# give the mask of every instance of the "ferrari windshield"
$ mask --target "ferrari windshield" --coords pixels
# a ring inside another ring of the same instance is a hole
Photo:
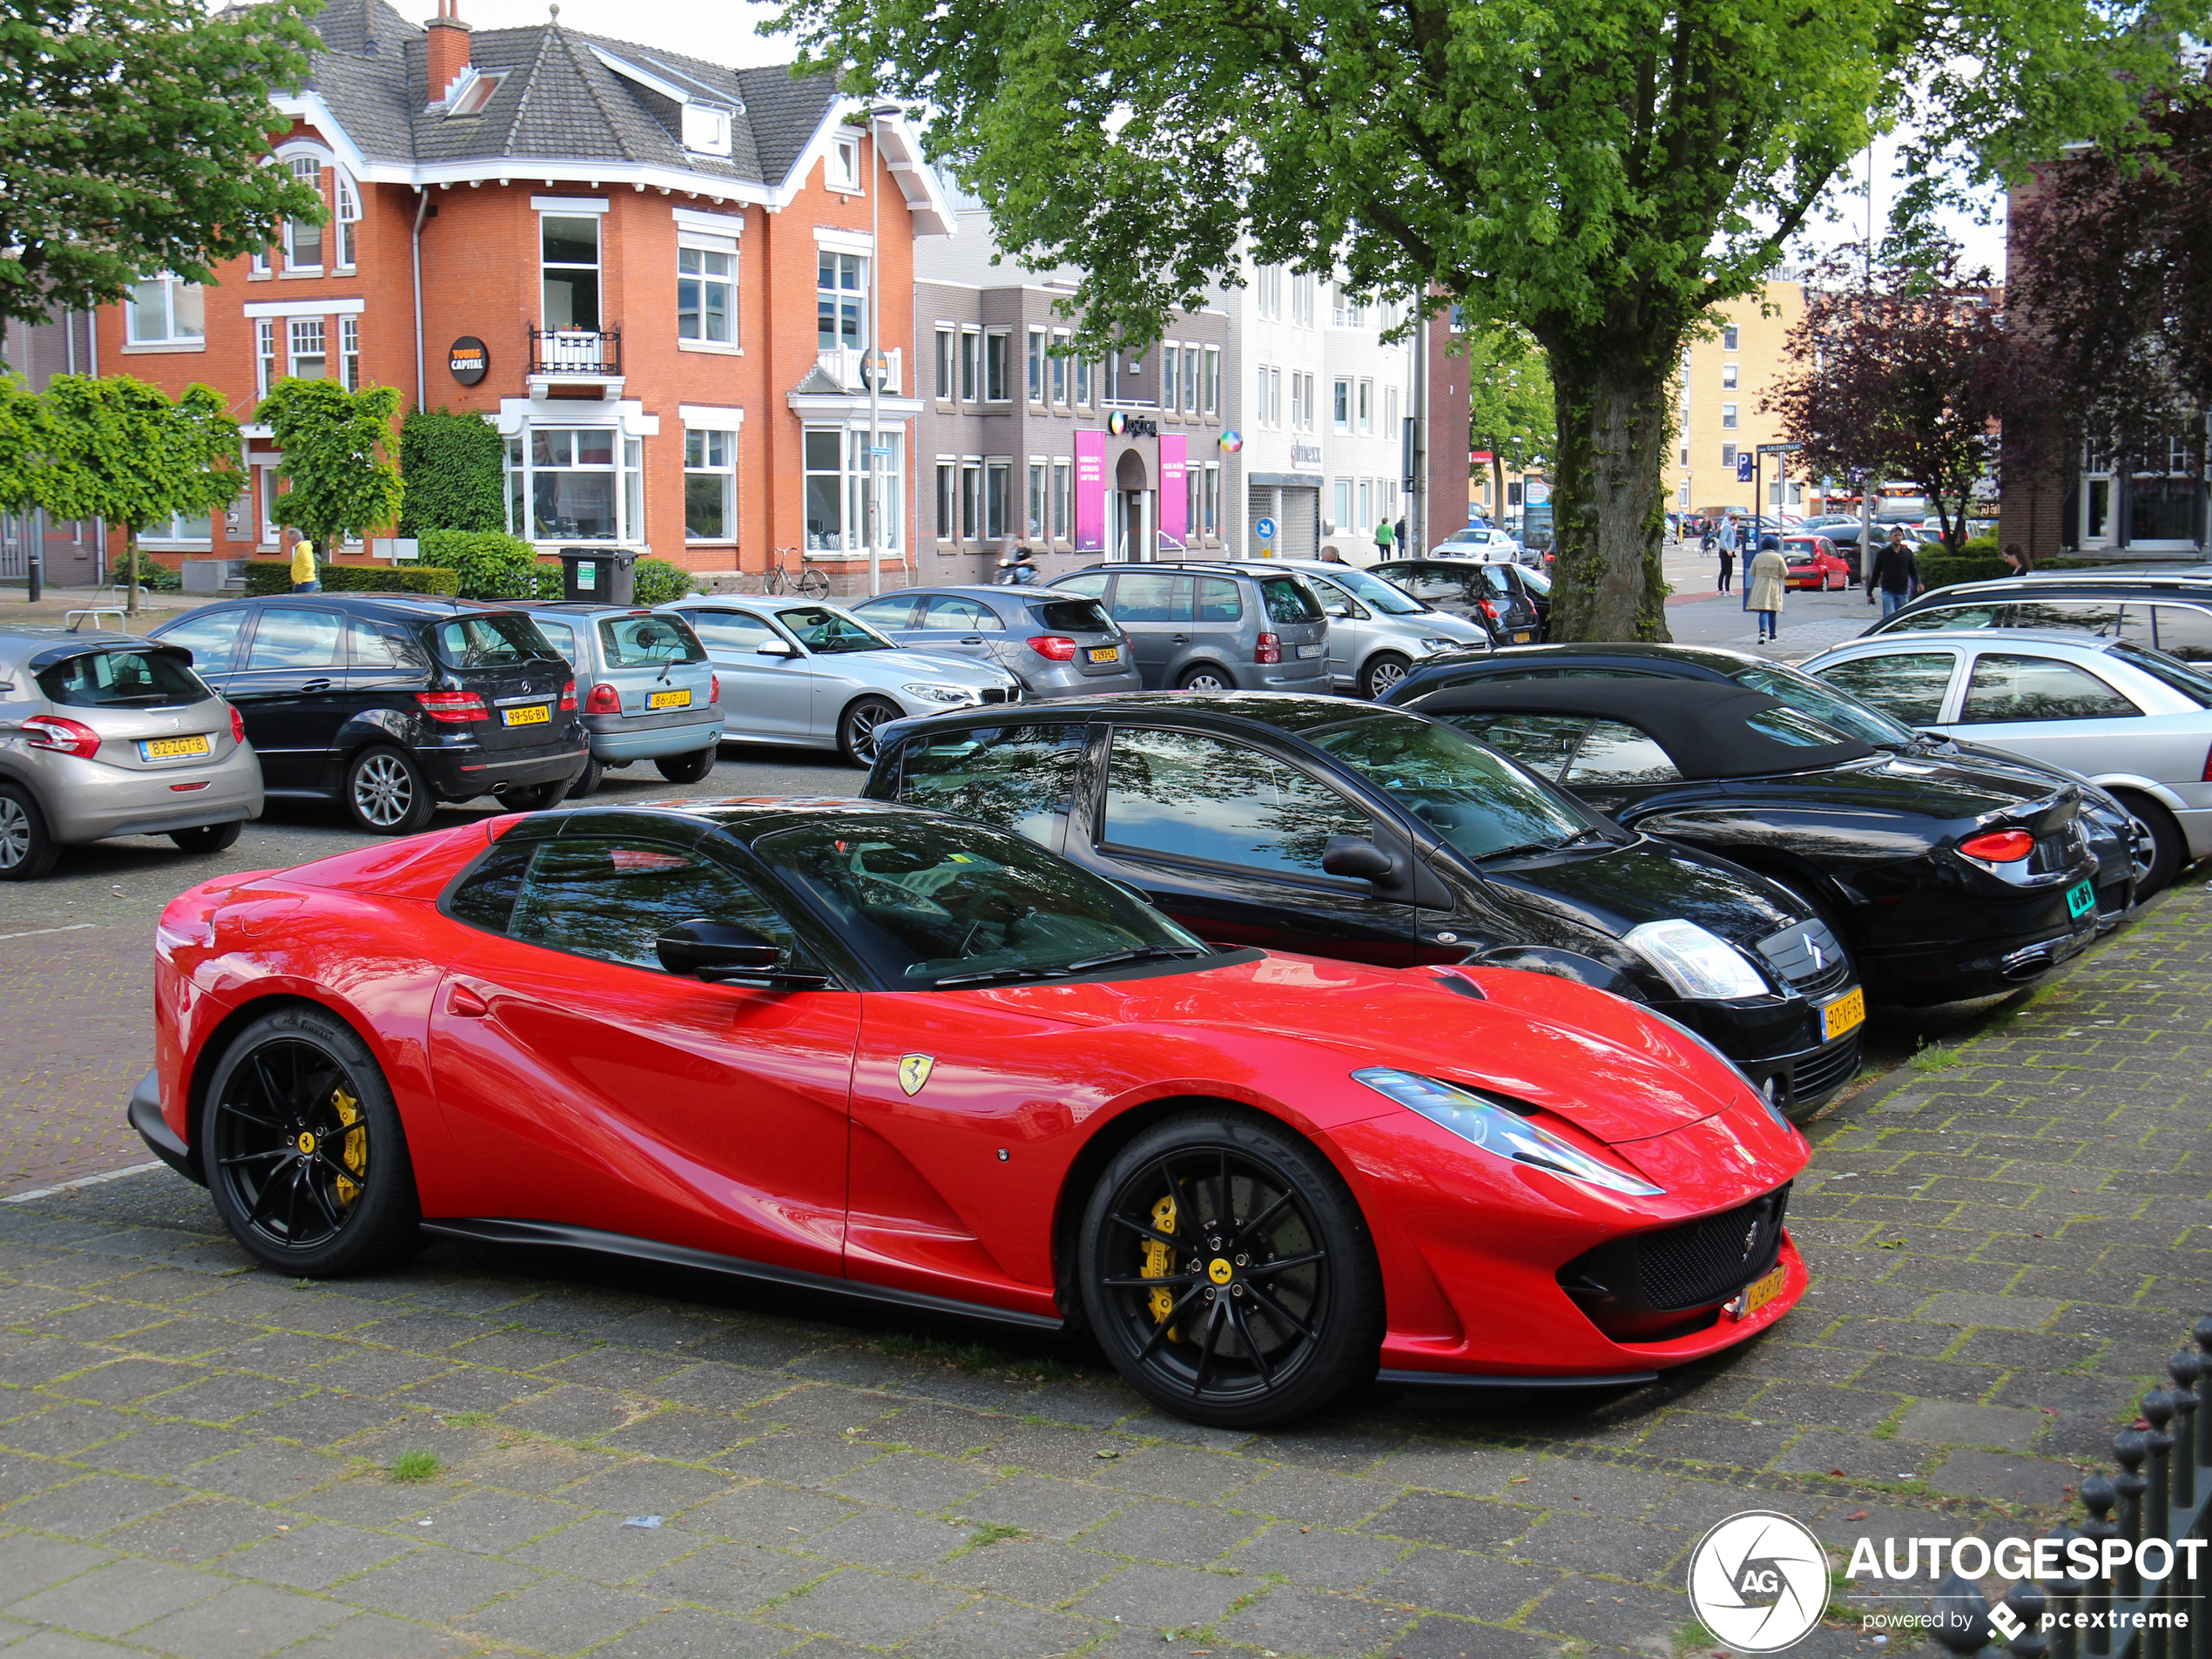
[[[808,826],[762,839],[754,850],[827,910],[842,938],[894,986],[919,990],[1060,977],[1107,968],[1208,956],[1211,948],[1131,895],[1022,840],[981,826],[886,818]]]
[[[1380,714],[1306,733],[1308,739],[1379,787],[1471,860],[1543,852],[1601,833],[1599,823],[1567,796],[1534,779],[1498,753],[1447,725],[1408,715]]]

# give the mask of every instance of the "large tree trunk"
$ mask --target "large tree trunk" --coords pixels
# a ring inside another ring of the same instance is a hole
[[[1676,354],[1674,341],[1624,351],[1617,334],[1586,343],[1546,341],[1554,379],[1558,439],[1553,501],[1556,561],[1548,637],[1556,641],[1668,641],[1662,568],[1664,499],[1661,474],[1666,447],[1672,436],[1668,381]]]

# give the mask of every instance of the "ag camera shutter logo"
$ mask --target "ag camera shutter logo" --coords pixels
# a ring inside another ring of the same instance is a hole
[[[1693,1609],[1715,1638],[1743,1653],[1763,1654],[1782,1651],[1800,1641],[1817,1627],[1829,1602],[1829,1564],[1823,1546],[1810,1530],[1793,1518],[1773,1512],[1749,1511],[1729,1517],[1707,1533],[1691,1554],[1687,1588]]]

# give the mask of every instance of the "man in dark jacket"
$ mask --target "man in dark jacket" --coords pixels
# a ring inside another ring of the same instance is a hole
[[[1885,618],[1903,606],[1919,588],[1920,580],[1914,553],[1901,528],[1892,526],[1889,542],[1879,549],[1866,568],[1867,604],[1873,605],[1878,587],[1880,592],[1882,615]]]

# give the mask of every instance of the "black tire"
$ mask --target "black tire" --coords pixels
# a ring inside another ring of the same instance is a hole
[[[428,827],[435,809],[435,800],[421,767],[402,749],[374,745],[358,752],[347,765],[341,793],[342,803],[355,826],[371,834],[398,836],[417,833]]]
[[[863,768],[873,767],[876,754],[876,732],[884,724],[904,718],[904,711],[896,703],[881,697],[862,697],[847,708],[840,720],[838,730],[839,747],[851,763]]]
[[[1359,689],[1360,696],[1371,701],[1377,701],[1405,678],[1411,666],[1410,659],[1399,653],[1385,651],[1377,653],[1371,657],[1360,673]]]
[[[0,880],[33,880],[50,872],[61,851],[51,837],[41,809],[27,790],[14,785],[0,785]]]
[[[559,804],[569,792],[571,780],[562,779],[540,785],[509,789],[497,798],[502,810],[510,813],[527,813],[544,810]]]
[[[1178,689],[1204,692],[1231,691],[1238,688],[1227,671],[1211,664],[1200,664],[1184,671],[1177,682]]]
[[[2138,879],[2136,898],[2138,903],[2168,886],[2187,859],[2187,846],[2179,826],[2163,805],[2139,792],[2124,789],[2111,792],[2128,809],[2141,837],[2148,840],[2150,847],[2148,870]]]
[[[1211,1426],[1253,1429],[1310,1413],[1375,1374],[1383,1326],[1383,1291],[1371,1234],[1352,1194],[1324,1157],[1296,1134],[1259,1114],[1226,1107],[1178,1113],[1139,1135],[1103,1172],[1086,1205],[1078,1245],[1077,1271],[1089,1325],[1110,1359],[1136,1389],[1161,1408]]]
[[[673,755],[657,758],[654,764],[664,779],[673,784],[688,785],[702,781],[712,770],[718,757],[718,745],[710,745],[700,749]]]
[[[256,1019],[233,1039],[211,1076],[196,1141],[214,1204],[235,1239],[260,1263],[280,1274],[320,1278],[372,1269],[406,1255],[420,1244],[420,1211],[405,1136],[392,1095],[368,1047],[345,1022],[320,1008],[294,1003]]]
[[[169,837],[177,846],[188,853],[210,854],[226,850],[239,841],[244,826],[242,820],[233,820],[226,823],[199,826],[169,833]]]
[[[601,762],[595,757],[590,757],[581,772],[567,785],[563,799],[578,799],[597,791],[604,779],[604,770]]]

